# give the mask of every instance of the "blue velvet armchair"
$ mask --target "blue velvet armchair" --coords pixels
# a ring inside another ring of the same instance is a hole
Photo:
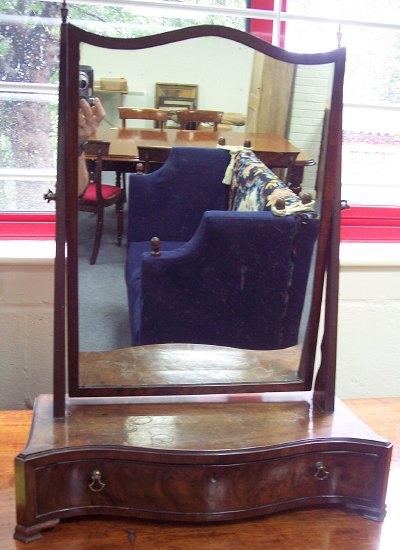
[[[312,252],[317,232],[317,221],[305,215],[278,217],[268,211],[256,212],[227,211],[229,187],[222,183],[230,158],[228,151],[220,149],[174,148],[163,167],[152,173],[131,175],[129,187],[128,233],[128,250],[126,274],[133,345],[174,342],[211,344],[253,349],[275,349],[288,347],[298,343],[298,335]],[[149,240],[155,236],[161,238],[161,256],[151,256]]]

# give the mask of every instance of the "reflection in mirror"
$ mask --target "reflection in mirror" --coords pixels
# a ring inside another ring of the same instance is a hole
[[[123,205],[124,231],[121,247],[115,246],[118,230],[118,206],[104,209],[101,243],[95,265],[90,265],[97,213],[79,212],[79,249],[78,276],[80,385],[96,387],[177,384],[288,383],[301,380],[300,364],[310,311],[324,174],[326,128],[332,89],[333,65],[294,65],[271,58],[248,47],[220,37],[203,37],[141,50],[109,50],[81,43],[80,64],[93,68],[95,96],[100,97],[107,114],[94,138],[110,144],[102,158],[88,154],[88,166],[94,179],[99,163],[104,192],[112,194],[116,179],[127,196]],[[222,112],[216,132],[211,122],[203,122],[183,131],[178,125],[177,111],[187,109]],[[161,109],[168,114],[164,129],[153,119],[128,119],[124,129],[119,107],[135,109]],[[128,175],[137,169],[138,149],[158,150],[154,168],[164,165],[158,173]],[[245,140],[258,158],[254,159],[246,148],[241,161],[235,160],[231,187],[222,183],[231,159],[230,150],[243,146]],[[269,170],[260,167],[259,159],[269,166],[282,182],[277,185]],[[243,360],[243,349],[254,349],[250,363]],[[259,199],[268,205],[269,213],[257,212]],[[285,184],[295,191],[304,193],[303,201],[289,192]],[[168,367],[162,374],[158,369],[160,355]],[[150,244],[151,237],[160,237],[160,256],[157,241]],[[166,344],[163,348],[153,348],[156,343]]]

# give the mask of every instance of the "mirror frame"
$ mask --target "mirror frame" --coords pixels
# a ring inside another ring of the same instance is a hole
[[[345,59],[345,48],[317,54],[302,54],[287,52],[245,32],[216,25],[202,25],[139,38],[123,39],[101,36],[85,31],[65,22],[61,26],[60,67],[60,88],[57,181],[57,200],[54,341],[54,380],[55,414],[64,408],[66,381],[66,354],[68,365],[68,394],[72,397],[110,397],[119,396],[195,394],[305,391],[312,389],[319,323],[325,277],[327,273],[325,292],[325,321],[321,363],[315,386],[332,402],[334,393],[339,255],[341,151],[342,95]],[[78,87],[78,73],[80,46],[81,42],[104,48],[133,51],[205,36],[221,37],[240,43],[275,59],[289,63],[307,65],[334,64],[330,114],[327,135],[326,159],[319,233],[310,312],[299,369],[299,381],[292,382],[172,385],[162,385],[97,387],[79,386],[78,259],[77,204],[77,186],[71,183],[77,180],[78,161],[77,150],[79,92]],[[65,333],[65,309],[68,313],[68,345],[66,350]]]

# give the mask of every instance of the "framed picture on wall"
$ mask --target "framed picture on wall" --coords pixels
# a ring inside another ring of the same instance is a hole
[[[180,109],[184,108],[191,109],[197,109],[198,99],[198,86],[189,84],[167,83],[156,83],[155,88],[155,108],[161,108]]]

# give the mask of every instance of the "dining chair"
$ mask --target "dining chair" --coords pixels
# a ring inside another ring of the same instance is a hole
[[[169,148],[159,147],[143,146],[137,145],[139,162],[137,165],[136,173],[147,173],[155,171],[163,165],[169,156],[170,150]]]
[[[218,129],[218,124],[221,123],[223,114],[221,111],[201,110],[196,110],[188,109],[186,110],[180,110],[176,113],[178,122],[180,125],[181,129],[197,129],[200,123],[212,123],[214,132]]]
[[[93,140],[88,142],[85,148],[85,153],[95,159],[91,162],[91,171],[90,182],[83,193],[78,199],[78,210],[96,214],[96,223],[94,243],[90,260],[91,265],[95,264],[99,250],[102,236],[104,216],[104,209],[109,206],[116,205],[117,229],[117,244],[121,247],[123,228],[123,208],[125,200],[125,191],[123,188],[113,185],[102,184],[102,160],[108,153],[110,143],[98,140]]]
[[[151,108],[143,108],[145,109],[126,107],[118,107],[119,117],[122,122],[122,127],[124,130],[127,126],[127,120],[147,120],[154,121],[156,127],[162,131],[165,127],[168,117],[167,111],[161,109]],[[122,186],[125,190],[126,182],[126,172],[116,171],[116,184],[120,185],[122,176]]]
[[[167,112],[161,109],[149,108],[141,109],[137,108],[123,107],[118,108],[119,113],[119,117],[122,122],[122,128],[126,128],[126,120],[148,120],[156,122],[158,128],[162,130],[164,129],[168,116]]]

